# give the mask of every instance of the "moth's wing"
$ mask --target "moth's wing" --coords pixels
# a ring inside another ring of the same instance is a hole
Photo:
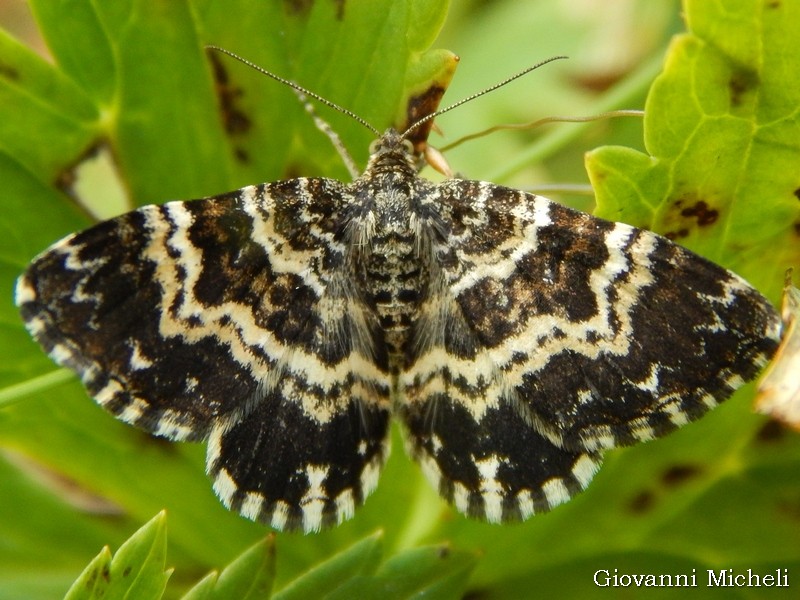
[[[542,487],[541,481],[588,481],[588,477],[575,477],[575,466],[596,460],[595,451],[660,436],[703,414],[756,374],[775,349],[781,325],[774,307],[742,279],[655,234],[574,211],[540,197],[486,183],[454,180],[440,185],[423,228],[429,233],[436,291],[424,308],[426,316],[420,320],[416,353],[401,381],[408,398],[407,415],[413,453],[452,483],[463,482],[477,505],[489,506],[488,495],[474,492],[489,483],[479,464],[492,454],[508,471],[497,493],[504,503]],[[510,431],[529,431],[530,447],[522,443],[500,453],[502,433],[493,429],[501,415],[507,415]],[[445,446],[441,432],[456,425],[439,422],[441,414],[449,414],[467,434]]]
[[[373,486],[387,451],[388,389],[380,339],[351,298],[342,269],[344,244],[340,238],[347,202],[345,186],[333,180],[300,179],[245,188],[216,198],[143,207],[62,240],[36,258],[17,284],[17,301],[28,329],[55,361],[78,372],[91,395],[120,419],[174,440],[197,440],[212,436],[207,467],[224,502],[250,517],[289,527],[301,527],[304,501],[318,511],[305,519],[311,529],[348,515]],[[275,521],[270,507],[277,506],[287,514]]]
[[[426,476],[442,496],[464,514],[497,523],[512,520],[524,520],[536,514],[548,511],[584,490],[601,464],[599,453],[564,449],[540,433],[521,415],[515,402],[506,398],[490,400],[492,382],[469,381],[470,365],[447,358],[436,359],[432,354],[425,354],[426,363],[413,366],[403,378],[405,399],[398,411],[405,424],[407,450],[420,464]]]

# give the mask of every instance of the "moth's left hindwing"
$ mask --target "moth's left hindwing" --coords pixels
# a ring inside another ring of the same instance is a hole
[[[454,180],[441,184],[431,202],[438,207],[437,221],[427,223],[436,265],[432,286],[441,291],[428,300],[417,330],[417,356],[400,379],[408,400],[403,409],[411,451],[446,498],[452,498],[462,511],[496,521],[546,510],[585,487],[599,463],[599,450],[658,437],[700,416],[756,375],[777,347],[781,321],[769,302],[739,277],[653,233],[574,211],[543,198],[488,183]]]
[[[210,437],[208,468],[223,503],[277,527],[311,530],[347,517],[373,488],[388,450],[388,389],[381,348],[342,272],[341,222],[346,195],[340,182],[318,179],[299,179],[245,188],[216,198],[144,207],[64,239],[37,257],[17,284],[17,301],[28,330],[56,362],[79,373],[91,396],[120,419],[174,440],[198,440]]]

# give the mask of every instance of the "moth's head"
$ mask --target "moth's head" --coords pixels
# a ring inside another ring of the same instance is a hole
[[[391,127],[382,135],[370,144],[369,151],[371,155],[380,153],[391,152],[399,152],[410,155],[413,155],[414,152],[412,143],[401,134]]]
[[[390,128],[382,135],[371,143],[369,150],[370,157],[366,172],[373,172],[389,168],[396,170],[398,166],[407,165],[412,172],[416,173],[415,156],[412,143],[396,130]]]

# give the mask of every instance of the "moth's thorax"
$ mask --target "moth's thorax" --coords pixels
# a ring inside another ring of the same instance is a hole
[[[421,302],[427,294],[429,279],[429,268],[419,253],[422,231],[418,211],[420,200],[430,184],[418,178],[411,155],[399,135],[390,131],[376,142],[375,149],[365,174],[354,185],[358,191],[356,196],[362,205],[363,211],[357,225],[360,248],[355,249],[356,265],[360,276],[358,282],[364,297],[376,312],[388,347],[392,369],[398,369],[408,349],[414,324],[417,320]]]

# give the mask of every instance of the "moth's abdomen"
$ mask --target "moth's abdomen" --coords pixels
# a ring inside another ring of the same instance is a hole
[[[389,352],[392,370],[396,370],[401,363],[411,336],[412,328],[418,317],[421,300],[428,286],[428,270],[422,263],[416,251],[416,240],[410,232],[399,232],[394,231],[376,235],[372,238],[370,251],[365,258],[363,267],[365,292],[376,312],[383,331]]]

